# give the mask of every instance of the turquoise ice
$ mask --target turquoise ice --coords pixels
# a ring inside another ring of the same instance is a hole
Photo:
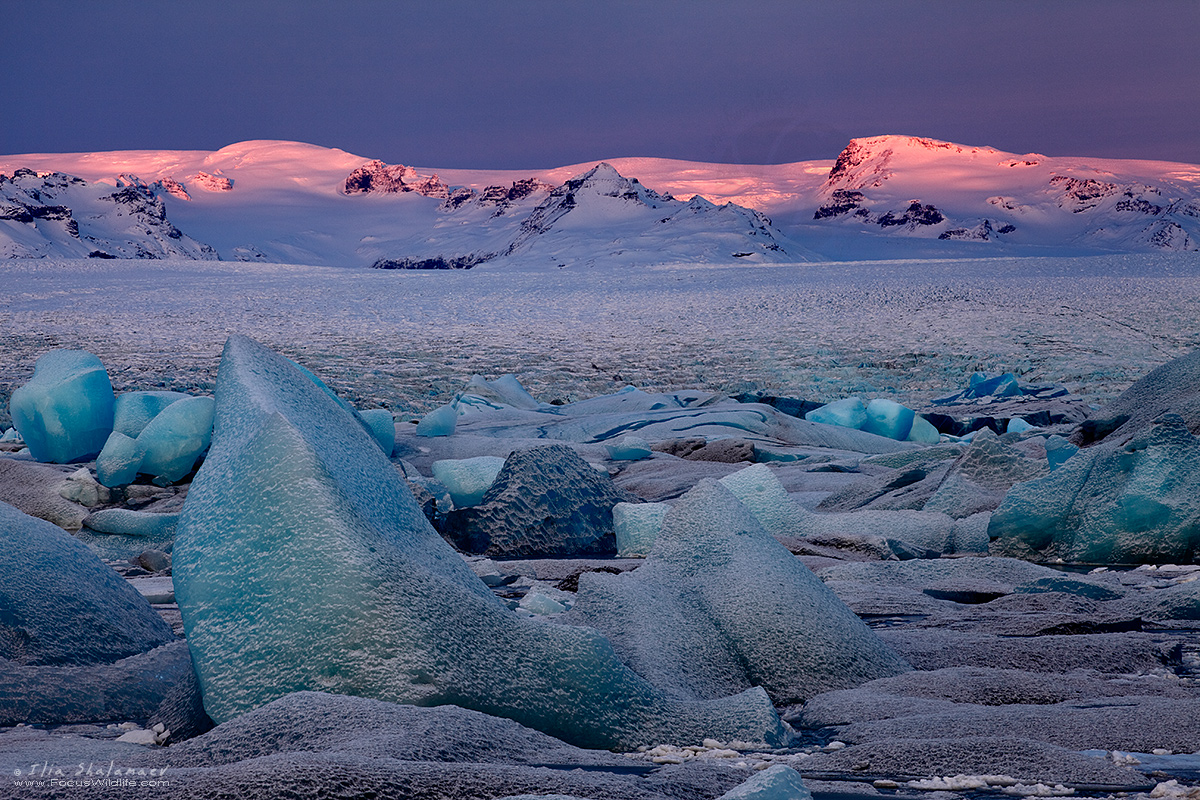
[[[856,429],[861,429],[867,420],[866,406],[860,397],[850,397],[837,400],[806,413],[804,418],[810,421]]]
[[[395,446],[395,421],[390,411],[386,409],[373,409],[358,412],[359,417],[385,454],[390,457]]]
[[[505,462],[504,458],[492,456],[482,456],[466,459],[450,459],[435,461],[431,466],[434,478],[446,488],[455,507],[462,508],[478,505],[487,491],[494,482]]]
[[[171,404],[189,398],[188,394],[169,391],[133,391],[116,396],[113,431],[135,439],[152,419]]]
[[[421,419],[416,428],[416,435],[428,437],[448,436],[453,434],[457,424],[458,412],[454,404],[446,404],[435,409],[427,414]]]
[[[99,358],[89,352],[78,350],[53,350],[38,359],[32,379],[12,393],[9,405],[13,423],[36,460],[44,462],[67,463],[93,458],[100,452],[113,428],[115,397],[109,377]]]
[[[213,422],[214,402],[213,397],[190,397],[168,406],[150,421],[138,436],[136,442],[144,454],[138,471],[168,482],[178,481],[192,471],[197,461],[209,446]]]

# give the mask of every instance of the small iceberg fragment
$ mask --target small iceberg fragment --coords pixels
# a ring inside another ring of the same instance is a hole
[[[652,453],[649,443],[643,438],[630,434],[626,434],[614,442],[604,445],[610,459],[622,461],[630,461],[639,460],[650,457]]]
[[[419,422],[416,428],[416,435],[426,437],[448,436],[453,434],[457,425],[458,413],[455,404],[446,404],[435,409],[424,416]]]
[[[493,456],[480,456],[466,459],[450,459],[435,461],[431,466],[434,478],[446,488],[455,507],[464,508],[478,505],[499,474],[505,463],[505,458]]]
[[[171,404],[151,420],[137,437],[136,444],[141,448],[143,455],[138,471],[166,482],[178,481],[192,471],[196,463],[210,445],[214,411],[213,397],[202,396],[188,398]]]
[[[722,795],[716,800],[812,800],[812,794],[805,785],[801,776],[795,769],[782,764],[775,764],[757,773],[751,778]]]
[[[901,404],[882,398],[875,399],[866,404],[858,396],[838,400],[807,412],[803,417],[808,421],[855,429],[899,441],[909,441],[924,444],[937,444],[940,440],[940,435],[936,428],[923,417]]]
[[[13,391],[10,401],[10,411],[14,425],[28,447],[33,458],[41,462],[69,463],[93,458],[100,452],[113,428],[115,397],[109,377],[99,358],[83,350],[52,350],[37,360],[33,377],[29,382]]]
[[[668,503],[632,503],[620,502],[613,506],[613,525],[618,558],[640,558],[649,555],[665,517],[671,507]]]

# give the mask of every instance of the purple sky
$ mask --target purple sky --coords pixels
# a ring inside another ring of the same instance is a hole
[[[1195,0],[992,2],[750,0],[653,2],[546,0],[387,2],[383,0],[209,0],[23,1],[4,4],[4,45],[0,49],[0,153],[156,148],[213,149],[245,139],[294,139],[403,163],[449,168],[535,168],[621,156],[656,156],[708,161],[771,163],[834,157],[850,137],[894,133],[914,134],[1017,152],[1200,161],[1200,3]]]

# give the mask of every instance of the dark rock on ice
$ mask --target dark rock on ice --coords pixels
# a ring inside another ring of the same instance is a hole
[[[597,471],[565,445],[557,444],[516,452],[510,455],[478,506],[453,510],[446,515],[443,533],[463,551],[507,558],[582,555],[608,555],[616,552],[612,524],[612,507],[619,502],[636,502],[636,498],[616,488],[610,479]]]

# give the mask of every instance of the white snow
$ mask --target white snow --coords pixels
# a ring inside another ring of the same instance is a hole
[[[797,259],[812,250],[831,258],[972,257],[1049,254],[1060,255],[1200,247],[1200,166],[1180,163],[1017,154],[908,136],[881,136],[853,141],[847,167],[831,178],[832,159],[776,165],[725,165],[650,158],[613,158],[606,161],[625,178],[638,178],[642,186],[686,201],[698,194],[715,204],[734,203],[767,215],[795,246],[788,251]],[[510,242],[514,226],[546,196],[538,191],[496,216],[496,207],[478,203],[447,213],[440,199],[415,193],[344,195],[345,178],[372,158],[302,143],[264,140],[237,143],[215,151],[129,151],[71,154],[27,154],[0,156],[0,172],[11,173],[22,166],[42,172],[55,170],[116,186],[118,175],[135,176],[148,185],[161,180],[169,219],[189,236],[214,246],[223,258],[333,265],[369,264],[380,258],[447,256],[494,251]],[[663,261],[692,255],[680,242],[718,225],[743,224],[706,210],[704,224],[646,241],[644,229],[610,225],[623,219],[610,208],[576,216],[576,231],[607,226],[604,237],[583,240],[584,247],[542,254],[548,262],[566,257],[606,259],[657,246],[668,249]],[[545,169],[513,171],[408,167],[412,182],[439,176],[446,184],[480,190],[532,178],[557,187],[597,166],[600,161]],[[913,200],[935,206],[947,219],[933,226],[901,225],[884,228],[849,214],[814,220],[814,213],[837,189],[863,192],[862,206],[877,220],[888,212],[901,213]],[[721,241],[716,250],[727,261],[729,248]],[[714,261],[711,245],[698,252]]]

